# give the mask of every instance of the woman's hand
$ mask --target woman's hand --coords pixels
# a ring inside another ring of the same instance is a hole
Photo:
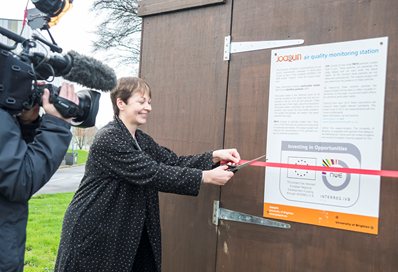
[[[211,170],[206,170],[202,172],[202,177],[203,183],[211,184],[216,185],[225,185],[234,175],[235,174],[231,171],[227,171],[228,167],[227,165],[222,165],[218,167]]]
[[[213,162],[216,163],[223,161],[230,162],[234,164],[237,164],[241,160],[240,155],[237,150],[238,149],[233,148],[231,149],[225,149],[217,150],[213,151]]]

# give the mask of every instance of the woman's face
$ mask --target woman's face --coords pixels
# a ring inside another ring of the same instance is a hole
[[[151,105],[151,99],[146,91],[145,93],[136,92],[127,100],[127,104],[122,101],[118,99],[121,106],[119,106],[120,114],[123,115],[124,119],[128,121],[130,124],[139,126],[146,123],[148,115],[152,108]]]

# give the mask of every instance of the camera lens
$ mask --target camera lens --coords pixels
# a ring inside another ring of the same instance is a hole
[[[80,115],[73,119],[72,125],[83,128],[91,127],[95,125],[96,118],[99,108],[99,102],[101,94],[98,92],[91,90],[82,90],[77,93],[79,100],[79,107],[82,111],[82,115]]]

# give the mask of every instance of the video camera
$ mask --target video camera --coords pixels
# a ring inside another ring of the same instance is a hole
[[[96,60],[79,54],[73,50],[64,55],[56,54],[49,57],[40,52],[30,52],[37,46],[37,42],[47,45],[54,53],[61,53],[62,49],[54,42],[52,43],[34,34],[29,40],[4,28],[0,27],[0,34],[16,42],[13,46],[0,43],[0,107],[14,115],[37,104],[41,105],[41,99],[46,87],[50,92],[50,100],[61,115],[67,118],[73,118],[72,125],[84,128],[94,126],[99,107],[100,92],[90,90],[78,91],[79,105],[58,96],[59,88],[49,83],[48,79],[60,76],[70,81],[76,82],[86,87],[109,92],[116,84],[116,76],[112,69]],[[56,16],[65,8],[67,0],[32,0],[38,9],[47,13],[49,18]],[[22,45],[22,50],[18,55],[13,52],[18,44]],[[39,84],[37,80],[46,80],[47,84]]]

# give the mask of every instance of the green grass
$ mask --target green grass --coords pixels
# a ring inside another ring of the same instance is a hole
[[[76,164],[85,164],[87,160],[88,156],[88,151],[86,150],[74,150],[77,154],[77,160]],[[71,149],[68,149],[68,153],[73,151]]]
[[[61,193],[57,194],[44,194],[33,197],[29,202],[29,214],[27,230],[27,238],[25,256],[25,261],[24,272],[34,272],[53,271],[61,233],[62,223],[65,211],[71,200],[74,193]]]
[[[76,150],[75,152],[79,153],[78,154],[77,160],[77,164],[85,164],[87,160],[88,156],[88,151],[86,150]]]

